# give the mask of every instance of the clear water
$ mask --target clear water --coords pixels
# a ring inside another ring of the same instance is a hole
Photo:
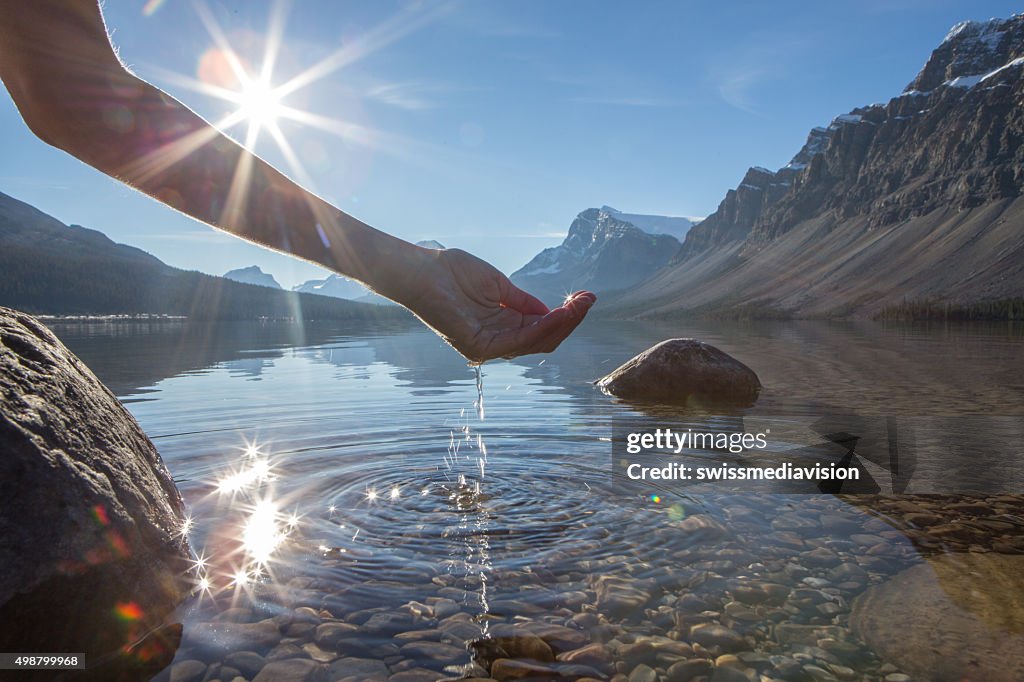
[[[887,327],[868,323],[587,323],[554,354],[484,364],[481,377],[433,334],[415,326],[352,330],[341,325],[138,323],[54,324],[55,331],[128,406],[158,447],[191,510],[190,543],[205,562],[194,571],[197,593],[180,611],[186,639],[177,657],[221,666],[232,651],[290,652],[323,662],[329,679],[343,679],[348,658],[377,659],[403,679],[453,677],[473,671],[470,641],[510,626],[564,625],[593,642],[627,643],[645,635],[690,641],[690,627],[707,622],[723,624],[744,638],[742,667],[772,676],[791,660],[841,678],[851,669],[857,678],[879,679],[901,667],[871,654],[848,627],[851,603],[865,589],[939,551],[986,551],[1023,528],[1012,496],[989,511],[1005,524],[968,542],[930,537],[892,511],[893,497],[700,493],[667,484],[655,491],[626,489],[610,480],[612,423],[704,425],[741,418],[782,431],[802,427],[826,414],[901,417],[916,423],[918,469],[934,483],[974,452],[1019,453],[1024,436],[1024,333],[1012,326]],[[656,341],[680,336],[700,338],[741,359],[758,373],[765,388],[756,406],[726,418],[675,409],[638,408],[601,394],[590,383]],[[816,646],[781,640],[778,624],[835,625],[834,638],[851,641],[854,653],[838,659]],[[280,642],[249,643],[244,634],[212,642],[208,623],[278,619]],[[314,609],[313,623],[347,622],[356,627],[344,646],[315,645],[316,632],[295,620],[302,606]],[[737,597],[744,585],[783,584],[791,591],[776,604],[751,604]],[[612,655],[598,677],[630,673],[637,660]],[[661,651],[647,662],[663,679],[676,654]],[[1024,491],[1022,473],[1010,466],[1007,485]],[[821,590],[831,607],[824,608],[800,589]],[[407,646],[420,641],[450,644],[454,651]],[[714,658],[725,650],[697,646],[694,656]],[[726,455],[710,451],[690,455],[713,463]],[[392,626],[376,627],[380,613],[394,615]],[[556,654],[571,644],[547,637]],[[942,504],[968,499],[951,494]]]

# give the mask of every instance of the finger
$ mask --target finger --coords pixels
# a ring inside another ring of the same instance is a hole
[[[585,302],[588,308],[593,305],[597,298],[593,292],[582,290],[573,293],[567,296],[563,305],[571,305],[580,302],[580,303]]]
[[[486,350],[491,357],[510,357],[539,352],[551,352],[573,331],[583,319],[597,297],[587,292],[579,292],[586,295],[574,296],[563,306],[555,309],[533,324],[495,336]]]
[[[545,304],[535,297],[520,289],[510,282],[509,282],[500,302],[502,306],[510,308],[519,312],[525,315],[545,315],[551,311]]]

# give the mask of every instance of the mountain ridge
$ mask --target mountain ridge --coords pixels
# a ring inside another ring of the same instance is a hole
[[[0,192],[0,304],[30,313],[54,315],[162,314],[204,319],[300,318],[305,319],[393,319],[405,314],[400,308],[389,314],[374,306],[318,296],[281,291],[172,267],[137,247],[115,243],[100,231],[65,224],[25,202]]]

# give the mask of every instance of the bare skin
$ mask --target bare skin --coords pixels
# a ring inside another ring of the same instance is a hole
[[[458,249],[434,250],[416,246],[366,225],[314,195],[224,135],[178,101],[126,70],[114,53],[96,0],[0,0],[0,76],[29,128],[44,141],[201,222],[260,245],[305,259],[368,285],[373,290],[407,307],[468,359],[475,362],[554,350],[580,323],[597,298],[591,292],[576,292],[555,310],[515,286],[502,273],[484,261]]]

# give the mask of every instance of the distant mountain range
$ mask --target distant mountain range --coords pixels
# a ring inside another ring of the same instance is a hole
[[[395,303],[375,293],[360,283],[338,274],[331,274],[327,278],[310,280],[293,287],[293,291],[307,293],[380,305],[396,305]],[[423,240],[415,243],[419,246],[434,249],[445,249],[442,244],[434,240]]]
[[[237,282],[276,289],[283,289],[273,276],[264,272],[257,266],[253,265],[228,271],[222,277]]]
[[[809,133],[805,146],[782,169],[751,168],[737,187],[728,191],[715,213],[691,229],[671,262],[637,285],[606,298],[595,312],[616,316],[689,314],[815,317],[871,317],[897,308],[986,307],[1024,297],[1024,14],[1009,19],[961,23],[953,28],[903,93],[886,103],[860,107]],[[541,271],[556,256],[542,254],[521,271]]]
[[[337,274],[331,274],[327,278],[310,280],[294,287],[294,291],[350,300],[355,300],[365,296],[371,292],[365,286],[358,282]]]
[[[281,291],[171,267],[140,249],[115,243],[100,232],[75,225],[69,226],[25,203],[0,192],[0,304],[31,313],[60,315],[163,314],[202,319],[222,318],[229,319],[284,318],[327,319],[395,319],[408,315],[403,311],[313,295]]]
[[[591,208],[581,212],[571,224],[566,239],[558,246],[545,249],[523,267],[512,274],[511,279],[515,284],[540,298],[549,305],[558,305],[570,291],[585,289],[600,294],[633,286],[667,264],[680,248],[680,242],[672,233],[685,234],[692,224],[688,219],[622,213],[607,206],[600,208]]]

